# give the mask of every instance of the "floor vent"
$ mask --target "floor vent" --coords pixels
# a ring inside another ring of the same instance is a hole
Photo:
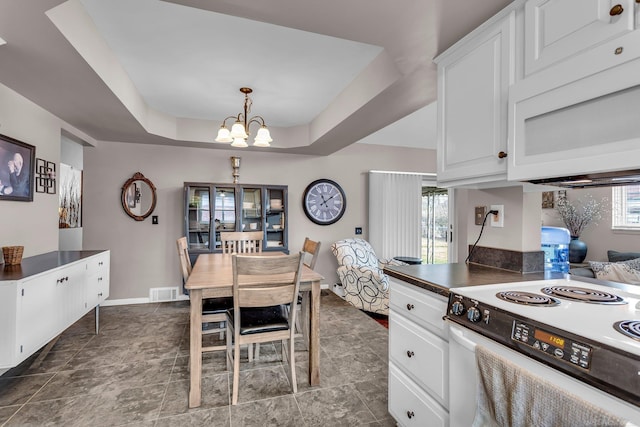
[[[150,297],[149,295],[150,302],[158,302],[173,301],[177,300],[179,288],[177,287],[163,287],[161,288],[151,288],[150,291]]]

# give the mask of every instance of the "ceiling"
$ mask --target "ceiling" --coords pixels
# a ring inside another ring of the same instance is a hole
[[[434,148],[436,73],[433,58],[508,4],[510,0],[397,0],[393,2],[285,0],[229,0],[225,1],[195,0],[37,0],[1,0],[0,5],[0,82],[46,109],[92,139],[97,140],[229,149],[229,145],[213,141],[223,118],[241,113],[244,99],[238,88],[245,86],[253,88],[251,115],[263,116],[274,140],[270,149],[249,149],[320,155],[327,155],[356,142]],[[255,135],[256,125],[249,129]]]

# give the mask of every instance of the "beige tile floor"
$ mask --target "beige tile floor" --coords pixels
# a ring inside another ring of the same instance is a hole
[[[387,367],[388,331],[375,321],[328,291],[323,291],[321,302],[321,386],[311,388],[306,381],[307,352],[297,344],[296,356],[299,391],[293,395],[280,354],[280,345],[262,344],[260,360],[249,363],[243,354],[238,406],[230,406],[231,374],[227,371],[223,352],[205,354],[203,364],[202,407],[188,409],[188,302],[178,302],[106,307],[101,308],[101,328],[99,336],[93,333],[93,313],[89,314],[65,331],[50,353],[42,360],[23,364],[0,377],[0,426],[115,426],[124,425],[145,427],[180,426],[396,426],[387,411]]]

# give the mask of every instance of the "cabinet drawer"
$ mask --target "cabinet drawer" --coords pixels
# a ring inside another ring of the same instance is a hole
[[[409,321],[392,313],[389,320],[389,358],[413,379],[443,406],[448,407],[448,343],[437,336]]]
[[[445,297],[417,288],[414,286],[391,279],[390,294],[390,303],[391,309],[401,315],[426,328],[437,335],[442,338],[447,339],[448,335],[448,330],[445,323],[441,318],[446,314],[447,300]]]
[[[448,426],[449,420],[449,413],[425,393],[396,367],[391,363],[389,369],[388,400],[389,412],[395,419],[400,426],[409,426],[422,427],[426,426],[435,427],[444,427]]]

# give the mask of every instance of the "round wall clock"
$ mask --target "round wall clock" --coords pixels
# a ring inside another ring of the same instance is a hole
[[[345,194],[341,187],[334,181],[327,179],[318,179],[308,185],[303,194],[303,209],[308,218],[313,222],[320,225],[328,225],[337,222],[343,215],[346,209],[346,199]]]

